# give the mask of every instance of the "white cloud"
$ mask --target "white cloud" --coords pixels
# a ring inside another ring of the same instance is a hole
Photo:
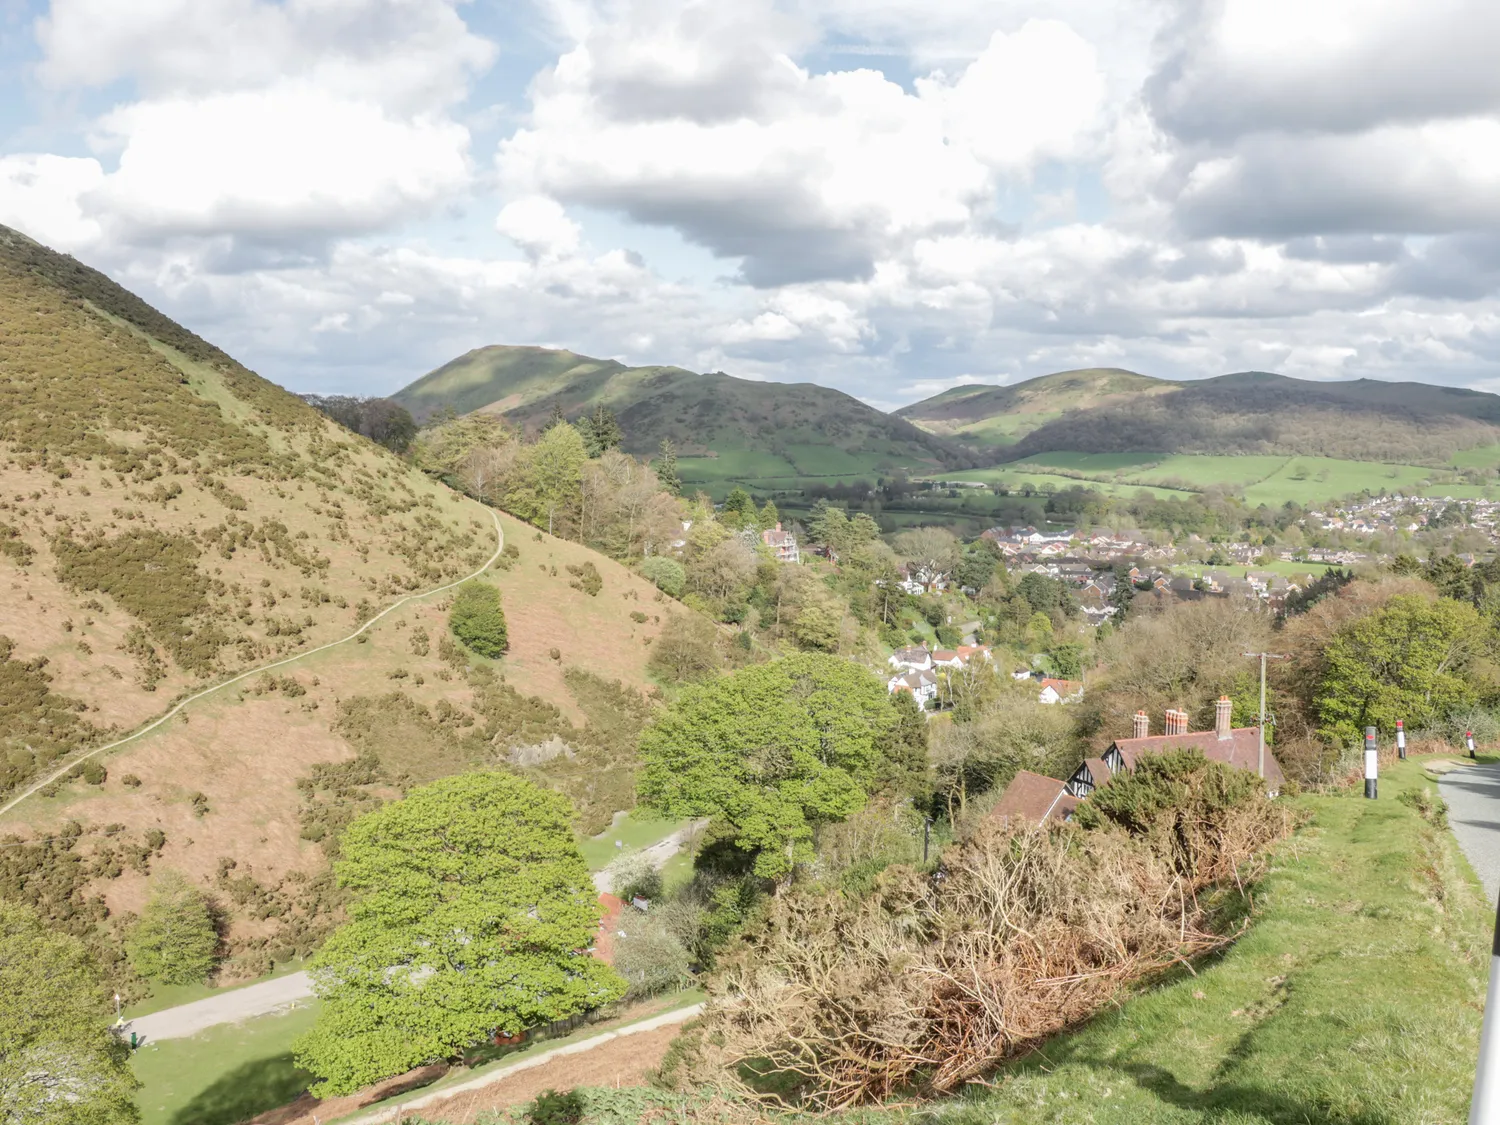
[[[23,229],[33,238],[58,248],[69,250],[86,248],[100,237],[100,224],[81,206],[81,197],[98,187],[103,178],[103,170],[98,161],[88,158],[72,158],[43,154],[17,154],[0,157],[0,223]]]
[[[745,278],[760,286],[829,277],[867,277],[879,259],[916,236],[962,228],[986,215],[998,175],[1025,178],[1039,161],[1072,154],[1095,123],[1103,88],[1092,49],[1075,32],[1056,22],[1030,21],[1013,34],[995,33],[978,59],[954,78],[930,75],[911,94],[873,69],[809,73],[791,62],[797,29],[763,2],[714,6],[642,4],[628,7],[625,16],[590,26],[586,38],[537,79],[530,122],[500,146],[501,179],[516,188],[624,212],[640,223],[669,225],[723,257],[743,259]],[[689,34],[705,22],[711,34]],[[646,65],[670,57],[673,65]]]
[[[315,88],[282,84],[270,89],[136,103],[110,113],[97,125],[100,135],[121,146],[118,167],[94,192],[99,206],[133,229],[160,234],[251,234],[274,241],[297,241],[311,234],[321,237],[373,229],[427,207],[467,186],[467,129],[442,119],[393,120],[372,105],[337,98]]]
[[[580,226],[568,217],[563,207],[554,200],[545,196],[533,195],[508,203],[496,218],[496,229],[514,242],[534,259],[551,259],[567,257],[577,252],[580,244]]]

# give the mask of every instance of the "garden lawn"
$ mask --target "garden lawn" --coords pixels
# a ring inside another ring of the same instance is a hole
[[[1240,942],[1197,970],[1131,999],[1073,1034],[1056,1038],[993,1077],[993,1085],[922,1110],[881,1113],[865,1117],[970,1125],[1269,1125],[1460,1125],[1467,1117],[1488,971],[1492,913],[1449,831],[1422,819],[1399,795],[1421,788],[1437,791],[1416,760],[1384,766],[1379,801],[1364,800],[1358,791],[1292,800],[1310,819],[1277,853],[1256,891],[1254,924]]]
[[[263,1016],[242,1023],[219,1026],[192,1037],[146,1044],[132,1056],[131,1067],[143,1086],[136,1098],[141,1111],[141,1125],[230,1125],[298,1098],[312,1078],[293,1064],[290,1045],[295,1037],[312,1027],[318,1004],[314,1001],[284,1014]]]
[[[598,836],[579,840],[580,850],[590,871],[601,871],[617,858],[639,851],[656,843],[689,824],[689,820],[656,819],[638,810],[620,815],[613,826]],[[620,841],[622,846],[617,848],[615,841]]]

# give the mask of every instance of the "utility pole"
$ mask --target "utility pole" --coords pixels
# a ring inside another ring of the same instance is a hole
[[[1251,658],[1260,658],[1260,681],[1259,712],[1257,717],[1258,735],[1258,749],[1257,768],[1258,776],[1265,779],[1265,727],[1269,717],[1266,710],[1266,662],[1270,659],[1280,660],[1289,658],[1285,655],[1263,652],[1257,653],[1244,653],[1243,656]]]

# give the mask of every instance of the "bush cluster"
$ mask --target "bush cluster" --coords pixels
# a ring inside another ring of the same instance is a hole
[[[472,579],[458,588],[449,616],[449,623],[452,633],[471,650],[482,656],[493,658],[501,657],[508,648],[508,632],[499,590],[492,585]]]

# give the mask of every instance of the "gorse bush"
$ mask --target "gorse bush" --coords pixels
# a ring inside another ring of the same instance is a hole
[[[508,632],[499,589],[476,579],[459,586],[449,617],[450,628],[454,635],[470,649],[481,656],[496,658],[502,656],[508,648]]]

